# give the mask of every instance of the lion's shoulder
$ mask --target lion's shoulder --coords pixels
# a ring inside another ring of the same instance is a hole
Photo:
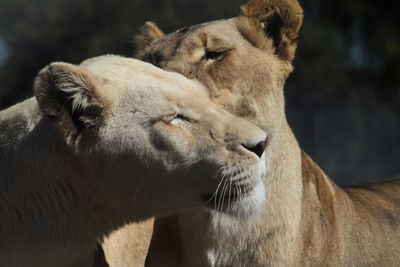
[[[377,210],[381,210],[385,208],[391,208],[398,209],[399,211],[398,215],[399,219],[398,221],[400,227],[400,176],[391,178],[372,183],[363,184],[355,186],[348,186],[343,189],[348,193],[350,197],[358,203],[370,203],[372,208],[376,208]]]

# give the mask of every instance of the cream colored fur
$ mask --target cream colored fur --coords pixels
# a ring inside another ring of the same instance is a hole
[[[0,266],[88,266],[92,264],[97,241],[126,223],[143,220],[152,216],[202,207],[217,188],[222,174],[226,175],[234,181],[241,172],[232,173],[232,165],[239,166],[244,161],[250,168],[246,174],[247,182],[236,182],[237,187],[252,186],[256,189],[264,190],[261,179],[264,174],[264,163],[252,149],[266,138],[266,133],[247,121],[234,117],[211,102],[203,86],[176,73],[169,73],[141,61],[115,56],[103,56],[87,60],[78,66],[65,63],[54,63],[43,69],[35,80],[35,97],[0,112]],[[224,208],[226,212],[245,215],[254,212],[252,205],[245,206],[242,201],[237,203],[237,211]],[[261,205],[265,198],[250,196],[247,201]]]
[[[131,227],[127,225],[111,233],[103,240],[103,247],[107,263],[111,266],[130,266],[132,263],[136,266],[144,266],[145,259],[149,248],[150,241],[148,237],[152,235],[153,229],[153,219],[149,219],[139,223],[135,223],[135,227]],[[104,258],[102,262],[105,262]]]
[[[283,88],[285,80],[292,69],[291,65],[302,20],[302,10],[296,0],[253,0],[242,8],[242,15],[232,19],[216,21],[184,28],[173,33],[161,36],[156,34],[162,32],[153,25],[144,27],[142,36],[159,36],[150,42],[148,38],[138,38],[140,49],[137,56],[164,69],[181,73],[187,77],[199,80],[208,90],[212,100],[227,110],[256,124],[268,133],[268,144],[265,150],[267,173],[263,180],[267,195],[267,199],[257,218],[251,217],[247,220],[208,209],[190,211],[156,219],[146,266],[244,266],[397,266],[400,262],[400,179],[352,188],[339,188],[300,148],[285,118]]]

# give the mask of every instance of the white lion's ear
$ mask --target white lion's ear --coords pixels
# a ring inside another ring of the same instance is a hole
[[[161,29],[153,22],[146,22],[141,28],[140,32],[135,38],[136,45],[137,47],[137,51],[140,51],[144,49],[150,45],[154,42],[158,40],[165,35]]]
[[[99,124],[103,113],[107,105],[107,102],[101,93],[93,76],[81,67],[66,63],[53,63],[41,70],[35,79],[34,86],[34,93],[40,108],[55,124],[57,129],[61,131],[67,143],[74,143],[82,133],[94,130]]]
[[[250,2],[241,8],[242,12],[242,18],[247,19],[242,22],[245,36],[247,36],[252,43],[258,46],[263,46],[263,38],[255,33],[262,33],[268,38],[272,39],[272,44],[275,48],[275,52],[282,60],[289,61],[293,59],[297,44],[298,34],[302,24],[303,18],[303,11],[297,0],[251,0]]]

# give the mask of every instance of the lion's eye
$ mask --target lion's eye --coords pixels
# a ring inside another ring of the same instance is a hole
[[[220,60],[225,56],[226,52],[227,51],[205,51],[205,53],[202,58],[202,60]]]
[[[171,114],[169,114],[165,116],[162,120],[166,123],[171,124],[175,124],[174,122],[178,121],[176,120],[185,121],[191,121],[191,119],[181,114],[175,113]]]
[[[175,118],[176,119],[184,120],[187,121],[191,121],[191,119],[181,114],[177,114]]]
[[[173,114],[169,114],[163,117],[162,116],[162,121],[168,124],[172,122],[170,121],[172,121],[177,117],[177,113],[171,113]]]

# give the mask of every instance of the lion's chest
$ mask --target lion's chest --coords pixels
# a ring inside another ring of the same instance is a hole
[[[262,266],[260,256],[257,252],[260,245],[258,239],[254,234],[254,227],[251,223],[240,220],[233,220],[229,217],[224,215],[216,215],[211,218],[211,226],[208,230],[202,234],[203,238],[201,244],[205,246],[204,250],[203,260],[205,263],[201,266],[208,266],[212,267],[217,266]],[[197,246],[197,252],[200,250]]]

